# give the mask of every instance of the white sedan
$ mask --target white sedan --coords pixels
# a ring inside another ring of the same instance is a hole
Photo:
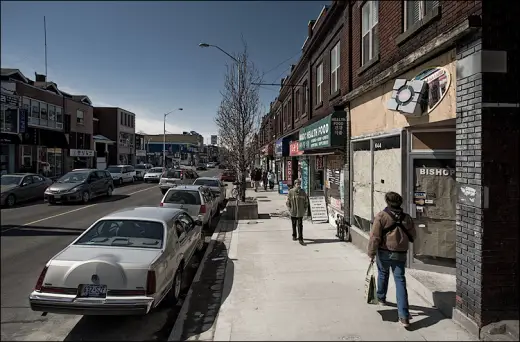
[[[138,207],[123,210],[107,215],[96,222],[74,241],[50,260],[43,269],[29,298],[31,309],[35,311],[80,315],[145,315],[165,300],[174,305],[180,297],[183,272],[195,250],[203,248],[204,238],[201,230],[202,222],[192,219],[184,210],[155,207]]]

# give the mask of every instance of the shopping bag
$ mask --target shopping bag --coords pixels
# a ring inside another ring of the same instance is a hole
[[[365,294],[366,302],[369,304],[376,304],[378,303],[377,294],[377,289],[374,268],[374,262],[372,261],[369,266],[366,274],[365,281]]]

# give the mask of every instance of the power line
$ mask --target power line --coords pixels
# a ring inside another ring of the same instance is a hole
[[[287,62],[293,59],[299,55],[300,55],[300,52],[298,52],[298,53],[291,57],[285,60],[274,67],[270,69],[266,72],[263,72],[263,74],[264,76],[269,73],[275,70],[282,65]]]
[[[282,77],[283,74],[290,70],[291,66],[290,66],[286,69],[279,75],[274,79],[275,80],[271,82],[274,83],[275,83],[277,79],[278,80],[281,76]]]

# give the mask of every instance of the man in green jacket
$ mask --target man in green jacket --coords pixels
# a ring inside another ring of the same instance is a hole
[[[288,209],[291,216],[293,234],[292,232],[293,241],[298,240],[303,246],[303,217],[307,214],[309,204],[307,195],[301,187],[301,180],[298,179],[294,181],[294,187],[289,191],[286,203]]]

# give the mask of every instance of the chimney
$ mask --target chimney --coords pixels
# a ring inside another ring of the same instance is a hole
[[[308,37],[311,38],[313,34],[313,27],[316,22],[316,20],[310,20],[308,23]]]
[[[38,82],[46,82],[46,75],[40,74],[39,74],[35,72],[35,81]]]
[[[294,63],[293,65],[292,63],[291,67],[290,71],[291,69],[291,73],[292,73],[295,67]]]
[[[281,78],[280,84],[282,88],[285,80],[285,79],[286,78]]]

